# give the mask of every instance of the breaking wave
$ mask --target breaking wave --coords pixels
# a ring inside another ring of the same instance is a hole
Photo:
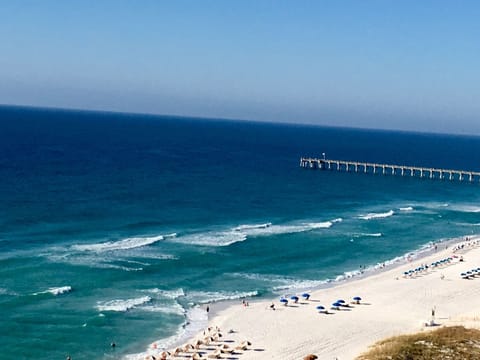
[[[122,300],[118,299],[116,300],[112,300],[104,302],[97,302],[96,308],[101,311],[124,312],[150,302],[152,298],[148,296],[144,296],[138,298]]]
[[[235,300],[244,298],[249,297],[254,297],[258,295],[258,291],[243,292],[235,291],[231,292],[223,291],[216,292],[194,291],[186,293],[186,297],[189,302],[193,304],[206,304],[211,303],[228,300]]]
[[[33,295],[47,294],[49,293],[55,296],[71,292],[72,291],[72,287],[70,286],[65,286],[61,287],[53,287],[41,292],[34,293]]]
[[[328,281],[321,280],[297,279],[274,274],[245,273],[232,273],[231,275],[233,276],[255,281],[260,281],[265,282],[272,285],[272,290],[276,292],[281,292],[292,289],[298,290],[302,290],[311,289],[325,284]]]
[[[183,316],[186,314],[186,310],[179,304],[175,303],[167,305],[163,304],[149,305],[144,306],[141,308],[143,311],[158,312],[158,313],[171,314]]]
[[[384,235],[381,233],[358,233],[360,234],[355,234],[352,236],[357,237],[381,237]]]
[[[250,225],[248,224],[239,226],[234,228],[235,231],[241,231],[257,229],[265,229],[273,225],[271,224],[273,223],[264,223],[266,224]]]
[[[361,215],[360,214],[359,219],[368,220],[385,218],[390,217],[394,215],[394,211],[392,210],[390,210],[390,211],[382,213],[370,213],[365,215]]]
[[[181,288],[173,290],[164,290],[156,288],[144,290],[143,291],[154,295],[158,298],[177,299],[177,298],[185,296],[184,290]]]
[[[147,246],[163,240],[167,238],[175,237],[177,235],[175,233],[167,235],[161,235],[150,237],[133,237],[124,239],[117,241],[112,241],[101,243],[91,244],[77,245],[73,245],[72,249],[79,251],[85,251],[102,252],[122,250],[127,250]]]
[[[335,223],[341,222],[344,219],[338,218],[330,221],[302,223],[285,225],[275,225],[271,223],[255,224],[245,224],[223,231],[211,231],[188,234],[177,236],[174,241],[189,244],[208,246],[227,246],[239,242],[247,240],[248,237],[257,237],[278,235],[305,232],[317,229],[325,229],[329,228]]]
[[[480,213],[480,207],[472,205],[451,205],[453,206],[449,207],[449,210],[454,211],[468,213]]]

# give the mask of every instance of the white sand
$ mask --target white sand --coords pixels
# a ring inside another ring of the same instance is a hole
[[[453,255],[451,250],[438,251],[429,256],[365,278],[346,282],[330,288],[312,292],[311,301],[303,301],[295,306],[282,306],[276,298],[275,302],[276,310],[269,310],[270,301],[251,302],[249,307],[244,307],[240,304],[218,311],[210,320],[210,325],[220,327],[224,335],[223,340],[234,340],[238,343],[247,338],[253,345],[251,349],[232,356],[239,360],[262,359],[301,359],[309,353],[315,354],[321,359],[353,359],[377,341],[390,336],[427,330],[423,323],[431,320],[431,310],[435,307],[435,320],[440,326],[462,324],[472,327],[480,327],[480,276],[470,280],[461,279],[460,273],[480,266],[480,246],[474,246],[456,252],[456,256],[463,256],[464,262],[455,261],[450,265],[434,270],[412,279],[403,278],[404,271],[418,267],[422,263],[429,263]],[[331,315],[319,314],[315,307],[320,304],[330,308],[331,303],[340,298],[350,302],[353,296],[361,296],[363,303],[340,311],[331,311]],[[228,334],[228,329],[233,329],[236,333]],[[232,357],[225,354],[223,358]]]

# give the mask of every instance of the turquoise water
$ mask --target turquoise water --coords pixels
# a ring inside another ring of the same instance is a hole
[[[480,184],[307,170],[299,167],[300,156],[322,156],[340,159],[480,170],[480,138],[394,132],[118,114],[1,107],[0,114],[0,302],[3,312],[0,321],[2,359],[38,358],[111,359],[144,352],[153,340],[168,347],[204,327],[207,316],[199,305],[228,299],[241,301],[243,297],[266,298],[309,289],[356,275],[361,265],[373,270],[379,263],[394,263],[406,254],[419,251],[432,242],[479,233],[480,219]]]

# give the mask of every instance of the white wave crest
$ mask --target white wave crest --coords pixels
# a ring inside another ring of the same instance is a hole
[[[134,308],[147,303],[153,300],[148,296],[144,296],[138,298],[122,300],[118,299],[119,300],[114,300],[103,302],[98,302],[96,308],[100,311],[126,312],[127,311]]]
[[[360,215],[359,218],[364,220],[368,220],[384,218],[390,217],[394,215],[394,211],[392,210],[389,211],[384,213],[371,213],[364,215]]]
[[[181,236],[175,239],[176,242],[195,245],[208,246],[227,246],[233,244],[237,242],[245,241],[248,237],[246,235],[240,232],[234,231],[226,231],[224,232],[210,232],[189,234],[184,236]]]
[[[455,211],[467,213],[480,213],[480,207],[473,205],[467,205],[455,204],[457,205],[452,205],[449,209],[453,211]]]
[[[297,291],[310,289],[318,287],[327,283],[327,281],[323,280],[306,280],[288,279],[284,279],[284,284],[272,287],[275,292],[282,292],[286,290],[295,290]]]
[[[72,291],[72,287],[70,286],[63,286],[61,287],[53,287],[41,292],[34,293],[33,295],[37,295],[50,293],[51,294],[55,296],[71,292]]]
[[[157,312],[166,314],[185,315],[186,311],[181,305],[177,303],[175,303],[166,305],[165,304],[159,305],[151,305],[143,306],[141,309],[144,311]]]
[[[239,226],[234,228],[233,230],[238,231],[242,231],[256,229],[265,229],[273,225],[271,224],[273,223],[266,223],[264,224],[257,224],[259,225],[254,224],[250,225],[251,224],[241,225]]]
[[[167,238],[176,236],[176,234],[170,234],[168,235],[161,235],[150,237],[133,237],[124,239],[117,241],[112,241],[101,243],[94,244],[74,245],[73,244],[72,249],[79,251],[86,251],[101,252],[121,250],[127,250],[150,245],[159,241],[161,241]]]
[[[314,288],[323,285],[327,281],[321,280],[297,279],[275,274],[244,273],[232,273],[229,275],[236,277],[244,278],[249,280],[266,282],[268,286],[275,285],[272,287],[273,291],[278,292],[291,289],[300,290],[305,290]]]
[[[356,234],[353,236],[358,237],[381,237],[384,235],[381,233],[358,233],[360,234]]]
[[[258,291],[242,292],[235,291],[233,292],[228,292],[224,291],[216,292],[193,291],[186,294],[187,299],[194,304],[204,304],[211,303],[228,300],[233,300],[240,299],[248,297],[253,297],[258,295]]]
[[[196,233],[179,236],[174,241],[188,244],[208,246],[227,246],[239,242],[247,240],[248,237],[257,237],[296,233],[311,231],[316,229],[329,228],[335,223],[341,222],[343,219],[340,218],[329,221],[321,222],[315,222],[284,225],[274,225],[270,223],[260,224],[248,224],[242,225],[223,231],[213,231],[201,233]]]
[[[302,232],[305,231],[307,231],[315,229],[326,228],[330,228],[333,224],[333,222],[331,221],[326,221],[328,222],[325,222],[309,223],[305,225],[307,226],[304,231],[302,228]]]
[[[406,211],[404,212],[408,211],[412,211],[414,210],[413,207],[409,206],[407,207],[400,207],[399,210],[402,211]]]
[[[154,289],[148,289],[143,291],[148,293],[155,294],[155,296],[160,298],[177,299],[177,298],[185,296],[184,290],[182,288],[171,290],[164,290],[156,288],[152,288]]]

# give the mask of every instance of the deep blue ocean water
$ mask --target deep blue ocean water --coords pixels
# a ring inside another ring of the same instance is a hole
[[[471,137],[188,118],[25,108],[0,106],[0,334],[1,359],[63,359],[69,354],[74,359],[113,359],[145,351],[152,342],[169,346],[204,327],[207,315],[200,305],[221,300],[270,297],[309,289],[356,274],[362,265],[373,270],[379,263],[390,263],[435,242],[478,233],[480,222],[480,184],[301,169],[298,162],[301,156],[320,156],[324,151],[329,158],[461,169],[480,170],[480,137]]]

